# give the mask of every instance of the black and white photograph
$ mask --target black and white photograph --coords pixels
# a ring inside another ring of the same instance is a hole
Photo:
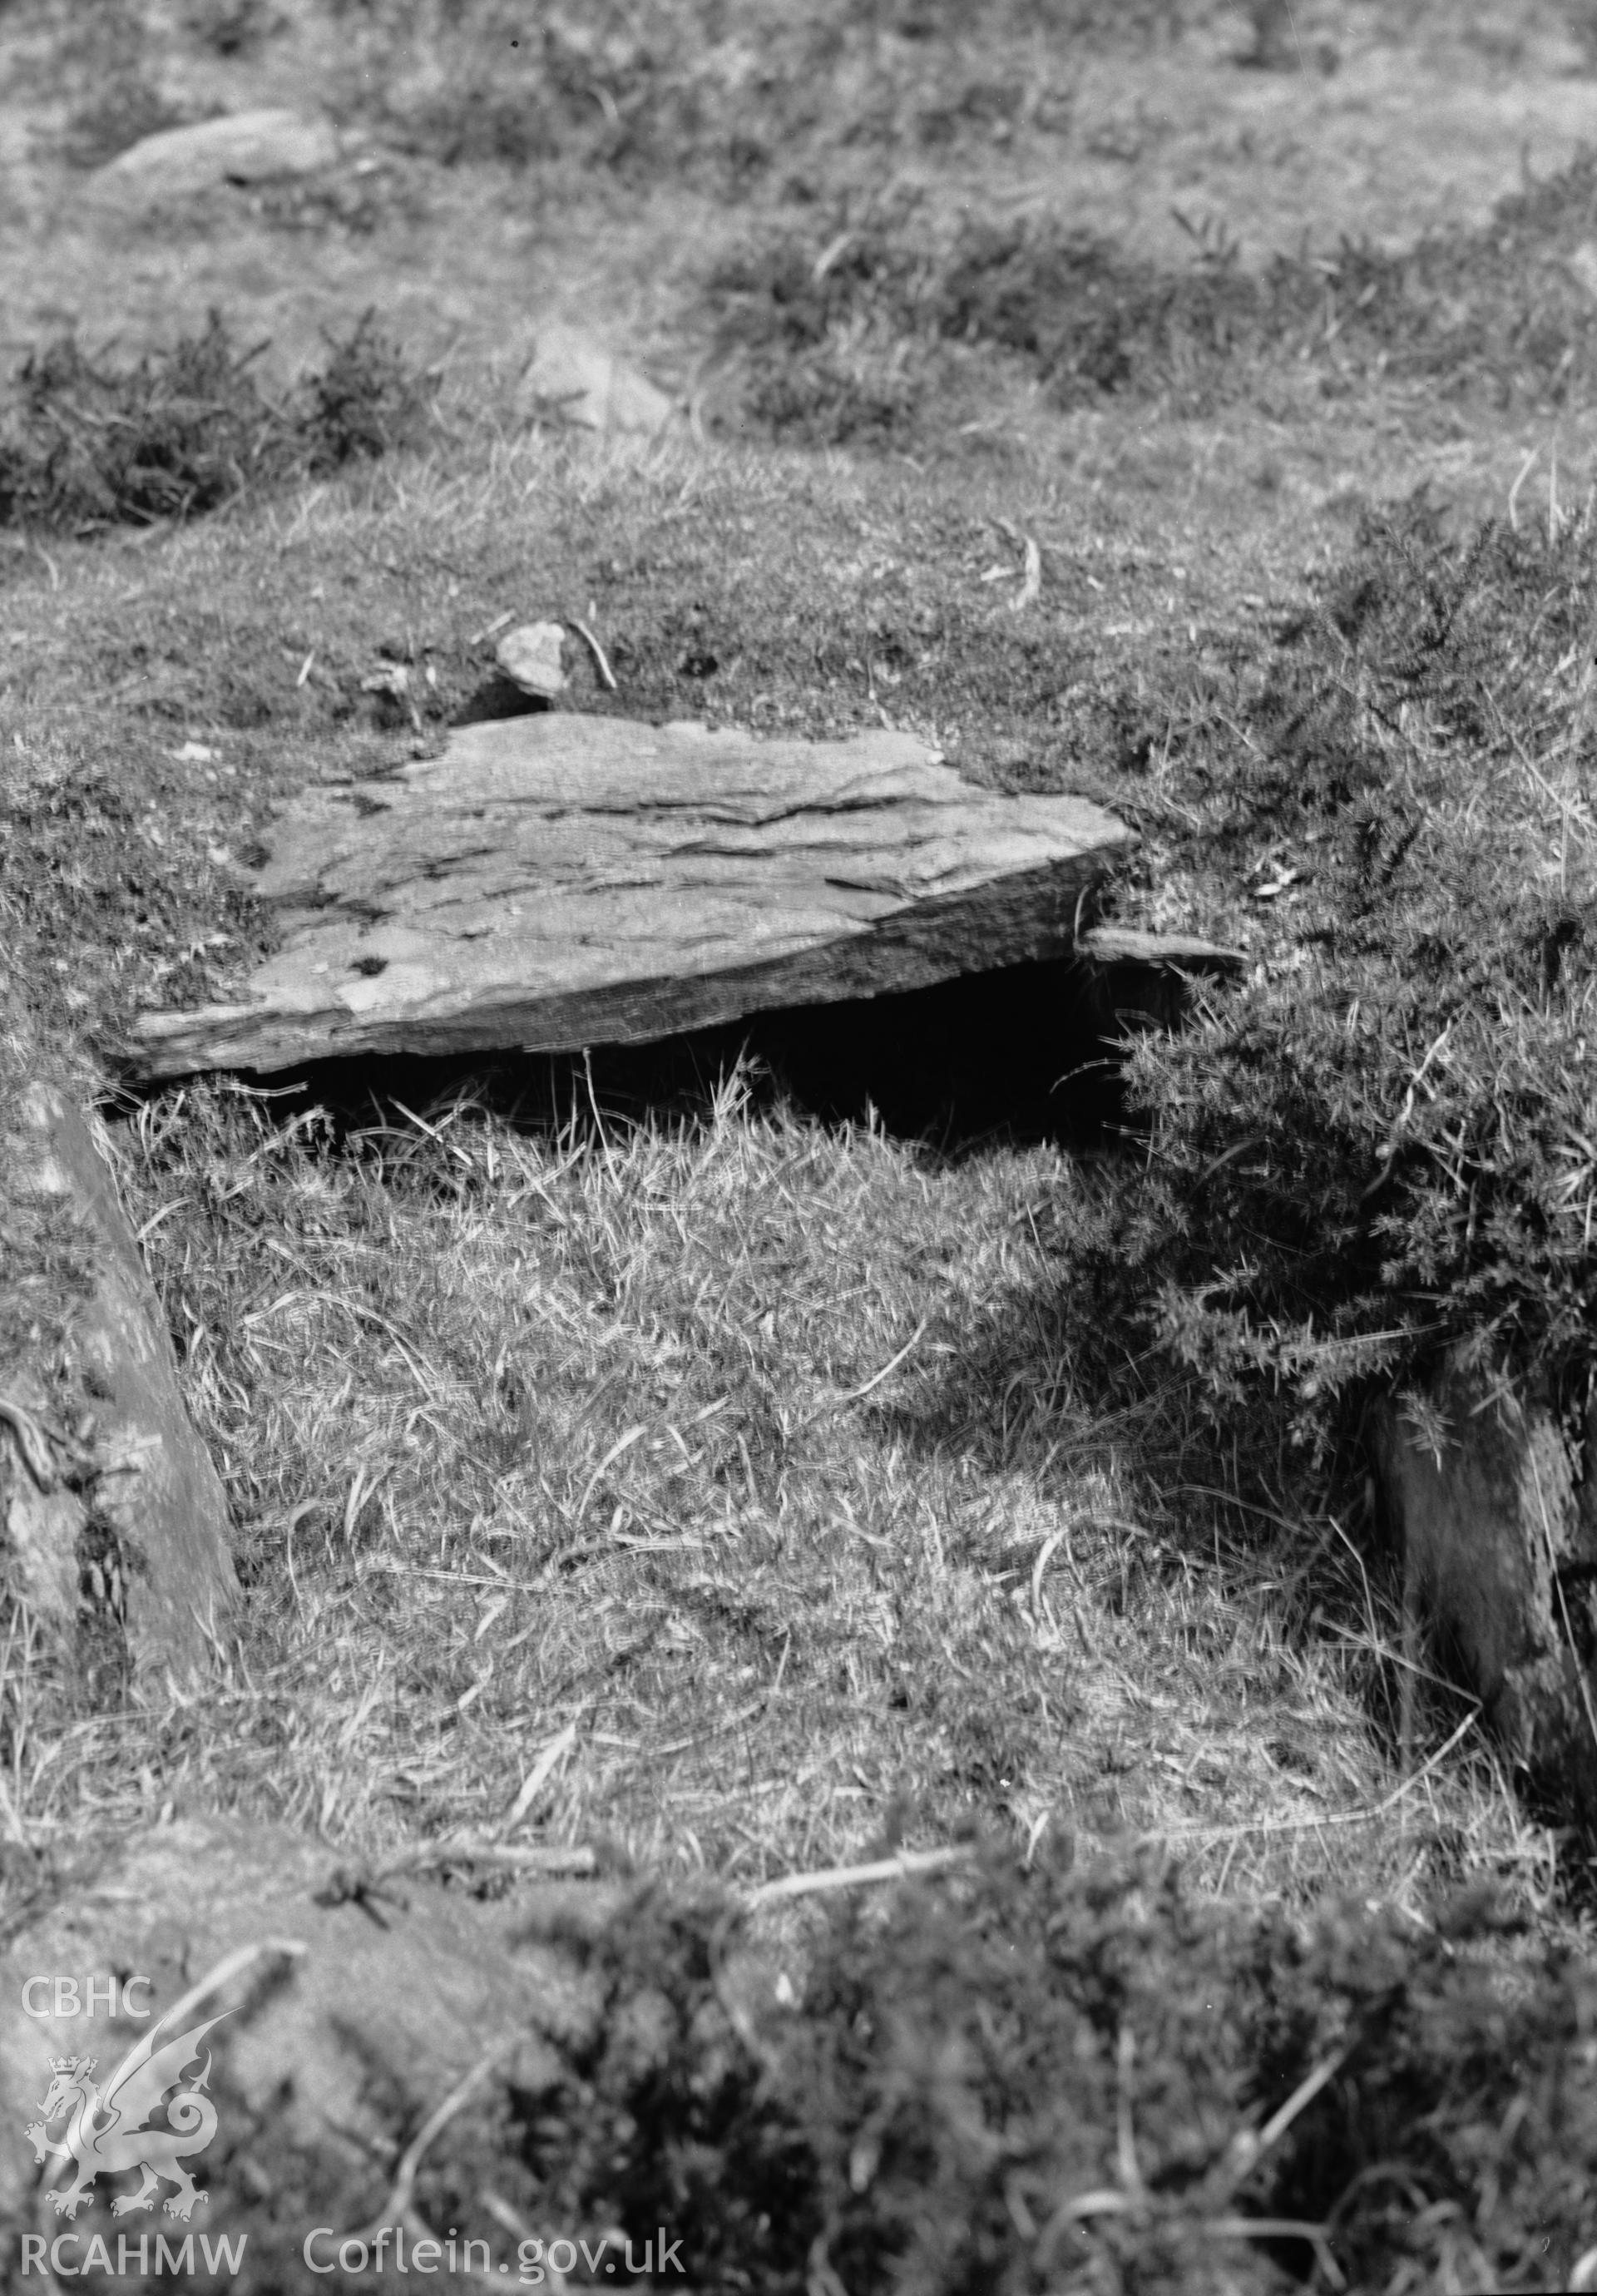
[[[1597,6],[1593,0],[0,0],[0,2288],[11,2292],[681,2291],[683,2296],[1519,2296],[1597,2290]]]

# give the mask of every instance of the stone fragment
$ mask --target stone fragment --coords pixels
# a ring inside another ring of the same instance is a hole
[[[1089,1003],[1102,1034],[1115,1036],[1129,1029],[1176,1029],[1187,1017],[1196,980],[1235,976],[1247,962],[1243,951],[1190,936],[1157,933],[1114,923],[1086,928],[1077,938],[1077,949],[1090,967]]]
[[[408,668],[403,664],[385,662],[361,681],[361,692],[374,698],[380,721],[393,721],[407,716],[418,734],[422,732],[422,719],[414,700]]]
[[[339,136],[328,120],[304,117],[288,109],[270,108],[237,113],[147,136],[119,154],[91,178],[91,190],[101,197],[141,204],[192,197],[230,183],[248,184],[312,173],[336,163],[340,156]]]
[[[560,2075],[560,2047],[591,2036],[602,2005],[595,1982],[582,1973],[580,1945],[616,1903],[616,1884],[541,1883],[491,1903],[422,1876],[369,1882],[327,1845],[275,1826],[193,1816],[148,1828],[107,1850],[70,1891],[12,1931],[0,1965],[0,2222],[30,2233],[78,2234],[65,2259],[85,2258],[96,2234],[119,2255],[113,2205],[134,2190],[140,2162],[110,2121],[81,2204],[69,2218],[54,2203],[76,2180],[77,2161],[48,2153],[70,2134],[65,2116],[40,2117],[62,2059],[88,2059],[102,2096],[144,2035],[179,2045],[168,2074],[196,2103],[166,2122],[194,2138],[179,2164],[199,2189],[186,2202],[181,2177],[149,2154],[161,2179],[153,2213],[131,2218],[134,2254],[139,2229],[249,2235],[251,2287],[314,2288],[302,2244],[318,2223],[345,2237],[383,2213],[402,2144],[466,2080],[493,2128],[509,2087],[533,2095]],[[136,2111],[121,2122],[130,2138],[144,2120]]]
[[[672,419],[673,402],[634,367],[578,328],[552,321],[539,328],[532,357],[522,375],[517,392],[517,407],[527,419],[552,419],[597,432],[630,433],[653,437]]]
[[[885,730],[819,742],[553,711],[458,728],[441,756],[362,783],[307,788],[268,833],[271,857],[256,887],[281,913],[282,947],[250,978],[250,1003],[140,1016],[129,1060],[147,1077],[223,1066],[269,1071],[321,1057],[367,1052],[560,1051],[655,1039],[779,1006],[839,1002],[922,988],[958,976],[1070,955],[1081,894],[1135,842],[1124,823],[1077,797],[1000,796],[967,783],[913,735]]]
[[[1246,960],[1242,950],[1192,936],[1155,932],[1127,926],[1103,924],[1085,929],[1077,939],[1081,954],[1101,964],[1141,964],[1204,974],[1231,975],[1241,968]]]

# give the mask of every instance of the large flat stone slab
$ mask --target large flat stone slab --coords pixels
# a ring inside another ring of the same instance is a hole
[[[553,712],[459,729],[442,755],[378,780],[307,790],[280,816],[257,889],[283,913],[283,946],[250,978],[248,1003],[140,1016],[130,1065],[146,1078],[228,1067],[266,1073],[336,1054],[524,1049],[545,1052],[655,1039],[782,1005],[865,998],[1072,951],[1081,893],[1135,841],[1116,816],[1077,797],[1001,796],[970,786],[913,735],[885,731],[822,743]]]

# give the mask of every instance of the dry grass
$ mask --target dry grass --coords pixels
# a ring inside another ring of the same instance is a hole
[[[1520,1818],[1484,1747],[1403,1784],[1369,1704],[1395,1666],[1395,1625],[1324,1524],[1317,1559],[1294,1526],[1272,1539],[1224,1538],[1209,1501],[1151,1489],[1142,1461],[1176,1439],[1180,1398],[1157,1395],[1116,1426],[1095,1417],[1068,1353],[1062,1245],[1085,1180],[1048,1150],[936,1167],[882,1136],[758,1113],[734,1077],[700,1126],[596,1127],[582,1105],[561,1131],[528,1130],[470,1097],[378,1118],[339,1139],[317,1109],[224,1086],[168,1093],[124,1135],[128,1198],[184,1352],[187,1394],[235,1503],[248,1594],[241,1626],[204,1691],[54,1731],[24,1642],[5,1656],[14,1830],[41,1849],[175,1807],[230,1808],[307,1824],[376,1863],[457,1833],[569,1846],[742,1882],[994,1826],[1028,1847],[1068,1830],[1087,1847],[1141,1834],[1180,1847],[1200,1888],[1298,1903],[1333,1884],[1414,1905],[1446,1876],[1489,1866],[1544,1900],[1552,1847]],[[1433,1734],[1451,1734],[1462,1710],[1438,1696]],[[1306,1587],[1327,1607],[1306,1633]]]

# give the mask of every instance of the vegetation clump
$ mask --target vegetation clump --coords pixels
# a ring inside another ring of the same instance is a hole
[[[1597,378],[1597,310],[1578,274],[1597,212],[1597,152],[1584,151],[1561,172],[1502,201],[1485,228],[1434,234],[1398,253],[1347,238],[1333,252],[1280,254],[1260,268],[1244,264],[1241,242],[1214,219],[1187,220],[1192,260],[1175,266],[1046,213],[996,222],[974,216],[944,242],[917,223],[913,203],[861,216],[842,207],[798,229],[789,226],[720,259],[706,282],[725,343],[749,366],[749,412],[774,433],[833,441],[881,427],[868,390],[847,414],[842,381],[864,345],[901,377],[894,416],[905,422],[938,344],[997,345],[1031,362],[1058,404],[1069,406],[1122,394],[1204,406],[1256,390],[1265,370],[1309,362],[1331,397],[1371,381],[1423,381],[1454,397],[1479,392],[1499,406],[1583,404]]]
[[[26,357],[15,376],[11,404],[0,415],[0,523],[74,529],[193,517],[252,490],[331,472],[358,460],[380,456],[417,432],[427,400],[423,385],[365,315],[346,338],[329,340],[326,358],[279,402],[264,392],[251,369],[264,344],[241,353],[224,319],[213,311],[204,331],[127,365],[89,353],[70,334]]]
[[[1500,1917],[1480,1892],[1452,1901],[1429,1925],[1334,1904],[1304,1924],[1196,1901],[1173,1868],[1140,1853],[1072,1870],[1067,1849],[1026,1872],[1011,1856],[989,1850],[962,1877],[843,1906],[789,1959],[793,1973],[773,1998],[768,1954],[749,1959],[739,1913],[723,1898],[643,1889],[617,1919],[568,1938],[600,1984],[603,2011],[555,2085],[511,2100],[496,2130],[530,2234],[661,2226],[699,2288],[875,2292],[1192,2291],[1565,2285],[1590,2235],[1597,2139],[1597,1991],[1584,1963],[1544,1954],[1505,1972],[1480,1956]],[[479,2131],[440,2149],[429,2173],[428,2214],[463,2224],[481,2171]]]
[[[1232,914],[1252,914],[1259,962],[1235,993],[1210,997],[1189,1035],[1142,1041],[1131,1063],[1134,1090],[1150,1119],[1160,1210],[1145,1197],[1120,1242],[1156,1289],[1163,1337],[1224,1398],[1289,1398],[1300,1432],[1324,1438],[1371,1381],[1413,1381],[1457,1345],[1551,1391],[1574,1421],[1591,1398],[1591,1322],[1597,1301],[1597,1165],[1589,1118],[1597,1085],[1597,891],[1590,797],[1597,541],[1589,515],[1534,533],[1495,524],[1457,540],[1423,499],[1371,520],[1315,608],[1282,628],[1273,656],[1194,683],[1167,749],[1170,800],[1188,809],[1173,845]]]

